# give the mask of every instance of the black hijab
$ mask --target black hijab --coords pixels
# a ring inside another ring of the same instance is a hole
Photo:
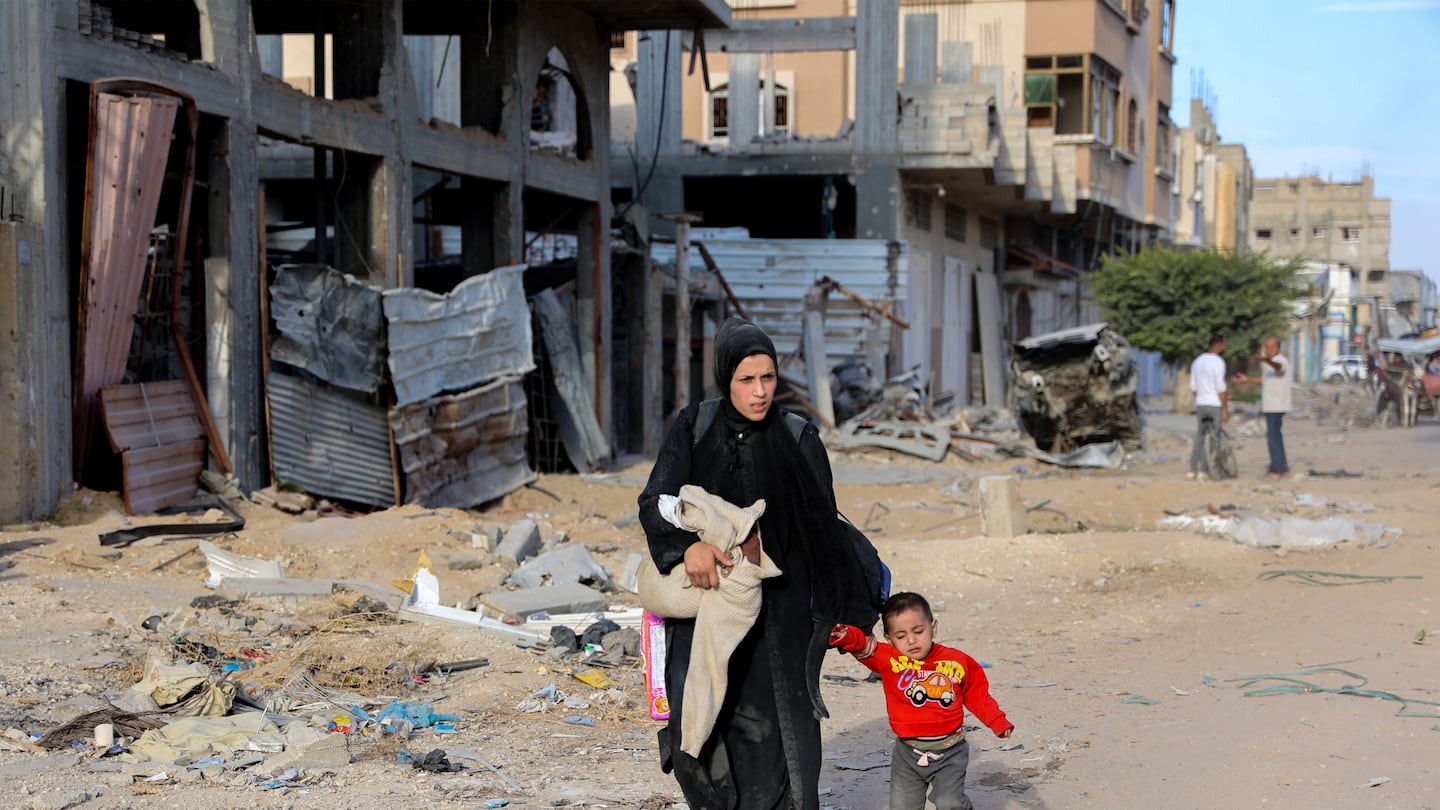
[[[789,431],[778,424],[785,416],[779,405],[773,405],[762,420],[752,421],[734,407],[730,399],[730,383],[739,364],[749,356],[766,355],[779,366],[772,340],[758,327],[740,317],[730,317],[719,327],[714,338],[715,381],[722,395],[722,420],[726,431],[719,444],[729,472],[734,474],[741,465],[740,443],[753,442],[769,448],[763,455],[771,462],[755,472],[766,484],[764,490],[771,501],[768,513],[792,515],[791,531],[782,531],[777,550],[787,562],[805,561],[814,627],[806,651],[806,682],[817,717],[828,717],[818,686],[820,667],[831,627],[847,615],[857,615],[854,606],[859,604],[863,613],[865,580],[848,547],[838,538],[839,528],[832,493],[823,490],[820,480]]]

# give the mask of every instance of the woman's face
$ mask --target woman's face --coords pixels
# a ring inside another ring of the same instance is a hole
[[[767,354],[756,354],[745,357],[738,365],[731,379],[729,396],[731,403],[739,412],[752,421],[762,421],[772,405],[778,379],[775,363]]]

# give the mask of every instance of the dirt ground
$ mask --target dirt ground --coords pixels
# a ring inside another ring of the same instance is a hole
[[[1384,431],[1292,416],[1286,424],[1293,479],[1265,481],[1265,439],[1238,429],[1241,478],[1223,483],[1184,480],[1188,419],[1154,415],[1148,450],[1122,470],[1076,471],[1020,460],[930,463],[881,452],[833,457],[841,510],[868,529],[901,588],[927,593],[937,608],[941,639],[987,663],[993,693],[1018,728],[1010,741],[973,731],[969,793],[977,808],[1440,808],[1440,621],[1437,610],[1440,424]],[[519,714],[515,705],[548,683],[585,698],[595,691],[570,677],[571,664],[474,630],[332,618],[337,604],[324,597],[257,598],[196,609],[190,600],[207,595],[205,562],[193,538],[103,551],[96,535],[129,523],[115,494],[81,491],[64,503],[53,521],[0,532],[0,730],[47,731],[136,681],[147,654],[167,651],[167,636],[185,630],[223,650],[265,649],[275,660],[249,677],[274,686],[303,663],[362,692],[433,702],[435,710],[459,714],[455,735],[416,734],[408,750],[469,749],[521,786],[521,792],[475,760],[459,773],[428,773],[397,762],[398,742],[390,737],[350,737],[353,763],[299,786],[265,789],[266,764],[218,774],[168,765],[126,765],[77,753],[0,752],[0,773],[9,806],[210,808],[253,807],[484,806],[662,808],[681,804],[677,787],[659,769],[637,663],[609,670],[630,705],[592,699],[590,709]],[[641,461],[603,476],[547,476],[485,513],[403,507],[363,517],[307,520],[245,503],[246,529],[217,543],[238,555],[281,560],[287,576],[388,580],[410,576],[421,552],[433,559],[444,602],[462,602],[501,583],[503,569],[449,570],[449,556],[472,551],[453,531],[534,517],[547,537],[562,530],[619,576],[628,554],[645,548],[633,505],[649,468]],[[850,659],[834,654],[827,661],[823,805],[864,810],[886,805],[889,739],[879,687]],[[1157,530],[1166,509],[1199,514],[1209,505],[1271,517],[1340,514],[1398,529],[1379,540],[1282,553],[1188,531]],[[979,537],[978,478],[996,473],[1018,473],[1033,533],[1009,540]],[[490,664],[416,686],[385,675],[385,663],[483,658]],[[1284,570],[1371,576],[1311,585]],[[594,727],[562,722],[572,711],[595,719]],[[140,627],[153,614],[164,620],[157,633]],[[1259,696],[1251,692],[1285,684],[1296,689]],[[638,604],[632,594],[618,592],[613,604]],[[1361,477],[1308,476],[1343,469]]]

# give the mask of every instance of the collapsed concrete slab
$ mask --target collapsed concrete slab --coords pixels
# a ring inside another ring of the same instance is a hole
[[[553,614],[584,612],[603,609],[607,603],[607,597],[598,590],[576,583],[543,587],[531,588],[510,592],[496,592],[483,594],[478,598],[482,604],[506,616],[523,620],[534,614],[543,612]]]

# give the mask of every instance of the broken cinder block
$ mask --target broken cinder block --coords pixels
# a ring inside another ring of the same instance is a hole
[[[515,567],[539,551],[542,544],[538,525],[534,520],[522,519],[513,524],[500,542],[495,551],[495,562],[511,567]]]
[[[546,584],[556,585],[588,581],[604,587],[609,583],[609,575],[583,544],[571,544],[547,551],[525,562],[511,574],[512,580],[522,588],[536,588]]]

